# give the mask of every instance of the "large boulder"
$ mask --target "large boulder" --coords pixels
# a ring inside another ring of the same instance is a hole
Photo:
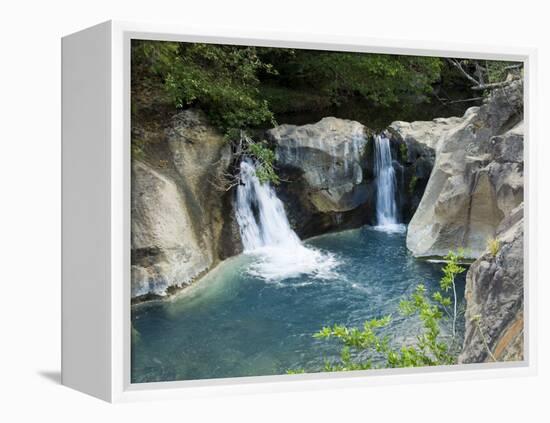
[[[134,160],[132,168],[132,199],[131,216],[132,250],[131,289],[132,297],[138,297],[150,294],[163,295],[168,287],[186,284],[209,268],[213,260],[212,251],[201,248],[201,241],[195,234],[194,223],[186,206],[184,198],[175,181],[169,177],[160,173],[141,161]]]
[[[237,222],[233,213],[226,213],[232,210],[232,192],[225,191],[225,174],[229,173],[232,160],[230,143],[210,124],[201,110],[189,109],[175,115],[166,131],[167,139],[171,160],[177,173],[180,189],[185,198],[186,205],[195,223],[197,234],[202,241],[203,247],[223,259],[236,254],[242,250]]]
[[[438,148],[439,142],[449,130],[453,129],[462,123],[466,119],[468,115],[477,111],[477,108],[470,108],[463,117],[436,118],[431,121],[416,121],[412,122],[396,121],[391,124],[388,129],[393,133],[399,135],[402,140],[406,142],[421,143],[434,150]]]
[[[166,121],[164,127],[144,126],[134,128],[133,136],[147,139],[146,145],[154,147],[141,158],[133,158],[132,170],[132,298],[144,299],[165,294],[176,288],[188,285],[214,266],[222,259],[240,252],[241,248],[237,225],[233,213],[225,213],[224,210],[231,210],[231,195],[221,188],[224,173],[228,171],[231,160],[231,151],[223,136],[210,126],[202,112],[190,109],[178,113]]]
[[[369,192],[370,188],[366,182],[373,179],[366,162],[367,129],[359,122],[331,117],[327,117],[316,123],[301,126],[291,125],[281,125],[267,131],[267,138],[275,146],[277,167],[282,183],[277,189],[279,195],[285,204],[290,222],[301,236],[310,236],[348,224],[353,220],[357,225],[365,222],[365,216],[358,212],[371,196]]]
[[[487,240],[495,236],[497,228],[504,217],[523,200],[523,127],[522,123],[523,103],[523,84],[517,80],[504,89],[495,90],[482,107],[469,109],[462,118],[441,119],[430,123],[413,123],[408,126],[402,123],[391,125],[404,139],[411,138],[436,150],[435,164],[419,205],[408,227],[407,246],[415,256],[442,256],[460,247],[464,248],[467,256],[477,258],[484,252]]]
[[[493,242],[492,251],[487,250],[472,265],[467,274],[465,295],[467,302],[465,318],[466,326],[463,349],[459,357],[459,363],[475,363],[497,361],[515,361],[523,359],[524,332],[523,316],[524,290],[523,269],[523,202],[503,220],[497,231],[496,241]]]

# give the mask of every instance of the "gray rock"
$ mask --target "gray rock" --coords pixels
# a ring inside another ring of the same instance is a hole
[[[434,143],[430,142],[426,143],[435,131],[421,130],[421,122],[414,122],[410,124],[403,122],[395,122],[383,132],[390,140],[390,144],[394,161],[394,169],[396,173],[396,179],[398,194],[396,199],[402,222],[409,222],[419,205],[432,171],[435,160],[435,151],[433,147]],[[405,128],[414,128],[414,136]],[[434,122],[428,122],[429,126]],[[416,136],[420,137],[417,141]],[[448,118],[452,120],[457,118]]]
[[[467,110],[464,117],[437,118],[431,121],[418,121],[412,122],[396,121],[391,124],[388,129],[393,132],[400,135],[404,141],[411,141],[421,143],[432,149],[437,149],[439,142],[446,133],[450,130],[461,124],[468,116],[477,112],[479,108],[474,107]]]
[[[307,237],[338,229],[357,226],[366,223],[368,216],[368,209],[363,208],[372,196],[372,186],[368,186],[373,177],[368,170],[366,146],[368,129],[358,122],[331,117],[327,117],[316,123],[301,126],[289,125],[282,125],[269,130],[266,135],[268,140],[275,146],[277,170],[282,180],[276,191],[285,205],[291,225],[301,237]]]
[[[144,163],[134,160],[132,170],[132,218],[131,222],[132,244],[132,298],[150,294],[163,295],[169,286],[180,286],[188,283],[208,268],[213,260],[211,251],[202,249],[193,229],[193,222],[189,214],[182,196],[175,182]]]
[[[373,132],[358,122],[331,117],[327,117],[316,123],[301,126],[281,125],[267,132],[267,139],[275,146],[277,161],[277,170],[283,182],[276,190],[283,201],[291,224],[301,237],[306,237],[332,231],[376,223],[376,191],[374,169],[374,151]],[[396,200],[402,221],[408,221],[418,206],[432,170],[435,158],[434,149],[412,137],[412,132],[419,136],[431,130],[419,128],[416,123],[408,124],[401,122],[387,129],[384,134],[389,138],[397,185]],[[442,121],[441,125],[448,127],[458,118],[450,118]],[[397,127],[410,128],[401,131]],[[432,128],[431,132],[443,132]]]
[[[292,167],[300,169],[303,173],[303,177],[309,189],[308,194],[313,205],[319,212],[344,212],[355,208],[365,201],[365,191],[362,185],[363,177],[363,162],[366,139],[364,126],[357,122],[353,121],[327,117],[317,123],[302,126],[288,125],[282,125],[268,131],[268,138],[276,144],[276,152],[277,164],[282,167]]]
[[[497,361],[515,361],[523,359],[523,345],[524,331],[523,318],[524,288],[523,271],[523,202],[502,221],[497,231],[498,251],[494,256],[491,251],[486,250],[481,257],[474,262],[467,273],[465,297],[467,301],[465,338],[462,351],[459,357],[459,363],[475,363]]]
[[[523,134],[521,121],[523,108],[522,93],[524,89],[520,80],[506,88],[494,91],[486,103],[479,108],[470,108],[461,119],[456,118],[421,124],[411,124],[415,131],[404,132],[402,136],[407,137],[419,136],[418,141],[436,147],[436,160],[422,199],[409,225],[407,237],[407,246],[415,256],[444,256],[448,251],[463,247],[470,258],[478,258],[485,249],[486,240],[495,236],[496,230],[502,219],[523,200]],[[407,128],[401,124],[396,128]],[[431,134],[426,138],[422,138],[427,133]]]
[[[156,142],[155,154],[159,157],[149,157],[150,163],[134,159],[132,170],[132,298],[166,294],[171,288],[184,286],[192,282],[214,266],[223,258],[241,252],[240,240],[233,213],[227,213],[231,208],[231,194],[219,188],[224,174],[228,169],[231,159],[231,151],[223,136],[210,126],[202,112],[195,110],[186,110],[177,114],[166,124],[166,128],[137,128],[152,142]]]

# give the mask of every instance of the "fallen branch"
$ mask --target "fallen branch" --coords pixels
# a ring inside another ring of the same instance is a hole
[[[493,83],[485,83],[483,78],[483,74],[482,70],[488,71],[484,68],[477,62],[474,63],[479,74],[479,78],[477,79],[466,71],[458,59],[447,58],[448,62],[452,64],[461,74],[474,84],[471,88],[473,91],[477,91],[490,90],[498,88],[509,85],[513,81],[519,79],[520,77],[516,75],[508,74],[507,80]],[[503,69],[508,70],[512,70],[521,68],[524,65],[520,63],[508,66]]]
[[[523,63],[518,63],[518,64],[506,66],[504,69],[505,70],[510,70],[521,69],[523,67]]]
[[[494,89],[502,87],[509,85],[514,81],[519,79],[519,77],[514,77],[501,82],[485,84],[479,84],[475,86],[472,86],[471,89],[475,91],[488,90]]]
[[[483,97],[474,97],[472,98],[464,99],[449,101],[446,103],[444,104],[452,104],[459,103],[477,101],[482,100],[485,98]]]
[[[473,77],[467,72],[464,69],[458,60],[457,60],[449,58],[447,60],[455,67],[469,80],[478,86],[482,83]]]

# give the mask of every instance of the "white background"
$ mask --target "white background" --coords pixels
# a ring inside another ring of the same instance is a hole
[[[93,422],[234,421],[277,422],[300,421],[418,421],[469,422],[548,421],[550,414],[549,334],[547,325],[548,277],[538,270],[539,375],[527,378],[437,383],[280,394],[224,397],[151,403],[111,405],[59,386],[60,352],[60,37],[108,19],[180,23],[213,28],[241,28],[280,31],[326,33],[383,38],[447,41],[535,47],[539,48],[538,109],[533,117],[538,119],[536,136],[539,176],[538,221],[533,223],[539,239],[538,255],[541,269],[548,259],[548,198],[549,138],[543,129],[550,116],[548,105],[550,72],[549,13],[542,1],[396,1],[337,0],[308,2],[295,0],[245,1],[176,0],[14,1],[3,1],[0,7],[0,123],[0,181],[1,185],[0,228],[1,285],[0,320],[0,420],[7,422],[30,421]]]

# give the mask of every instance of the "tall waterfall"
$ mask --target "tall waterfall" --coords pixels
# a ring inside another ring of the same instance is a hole
[[[236,199],[236,216],[239,227],[245,253],[252,255],[257,259],[249,267],[248,272],[269,281],[279,281],[305,274],[311,274],[322,279],[329,279],[335,276],[333,269],[338,265],[336,258],[332,255],[313,248],[304,246],[297,235],[290,226],[283,204],[269,183],[261,183],[256,175],[254,163],[249,159],[244,159],[240,165],[240,183],[237,188]]]
[[[398,216],[397,207],[395,199],[396,183],[395,171],[392,164],[392,160],[389,139],[381,134],[375,136],[375,160],[374,167],[376,178],[376,186],[377,190],[376,203],[376,213],[378,228],[388,231],[401,231],[405,227],[398,224]]]

